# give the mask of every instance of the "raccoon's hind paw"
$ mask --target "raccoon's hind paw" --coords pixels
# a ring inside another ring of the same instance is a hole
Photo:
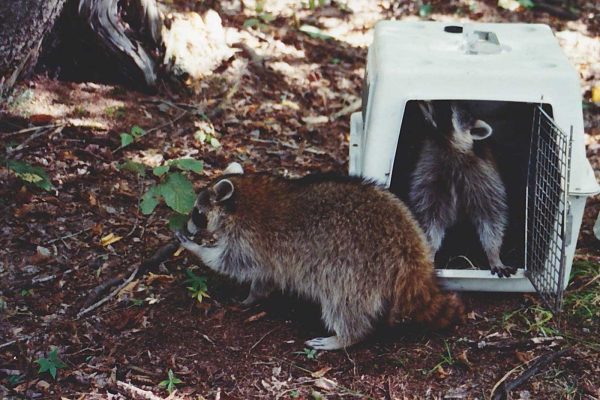
[[[491,273],[492,275],[497,274],[497,276],[501,278],[504,277],[510,277],[510,276],[515,274],[518,268],[509,266],[500,265],[498,266],[492,266],[491,269]]]
[[[341,349],[345,347],[341,342],[337,336],[333,336],[329,337],[320,337],[309,340],[305,342],[306,345],[311,347],[317,350],[337,350]]]

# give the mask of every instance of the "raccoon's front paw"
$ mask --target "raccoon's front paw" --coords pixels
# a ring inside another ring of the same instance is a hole
[[[179,230],[175,232],[175,235],[178,240],[179,240],[182,245],[182,246],[186,247],[186,245],[193,243],[191,239],[186,236],[181,230]]]
[[[317,350],[338,350],[344,348],[339,339],[338,336],[332,336],[330,337],[320,337],[309,340],[305,342],[306,345],[311,347]]]
[[[491,273],[492,275],[497,274],[497,276],[501,278],[504,277],[510,277],[510,276],[515,274],[518,268],[514,267],[502,265],[498,265],[500,266],[492,266],[491,269]]]

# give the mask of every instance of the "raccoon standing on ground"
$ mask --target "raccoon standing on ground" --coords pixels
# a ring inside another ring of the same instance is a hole
[[[293,292],[318,302],[322,308],[322,318],[326,326],[335,336],[311,339],[305,343],[315,349],[332,350],[348,347],[360,341],[372,331],[375,323],[384,318],[391,324],[407,319],[428,323],[439,328],[448,326],[460,319],[463,310],[461,301],[454,295],[441,292],[436,279],[428,247],[422,232],[404,204],[386,190],[357,178],[316,175],[298,179],[288,179],[261,174],[244,175],[240,165],[234,163],[227,168],[224,175],[214,181],[199,194],[187,228],[189,234],[199,236],[197,244],[179,231],[177,235],[183,246],[197,256],[211,269],[251,284],[250,293],[244,303],[250,304],[267,295],[274,289]],[[203,244],[201,237],[209,237],[211,243]]]
[[[418,103],[428,123],[430,131],[426,132],[424,145],[412,177],[409,195],[411,208],[426,234],[434,255],[440,248],[446,231],[461,218],[468,218],[475,226],[483,248],[487,256],[492,274],[496,273],[500,277],[507,277],[516,272],[515,268],[505,266],[500,259],[500,254],[504,233],[508,223],[508,211],[506,190],[498,171],[494,157],[488,144],[482,141],[493,133],[490,125],[473,117],[462,102],[450,101],[428,101]]]

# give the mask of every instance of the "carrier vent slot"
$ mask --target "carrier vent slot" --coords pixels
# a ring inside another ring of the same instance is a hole
[[[541,106],[537,106],[534,111],[528,172],[526,232],[526,274],[547,306],[555,312],[560,311],[564,286],[566,254],[566,231],[568,207],[567,195],[571,148],[571,137],[562,132]]]

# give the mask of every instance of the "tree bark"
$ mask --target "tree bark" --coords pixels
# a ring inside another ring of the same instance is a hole
[[[34,67],[37,61],[44,36],[50,31],[63,8],[65,0],[1,0],[0,5],[0,99],[9,92],[18,78],[27,73]]]

